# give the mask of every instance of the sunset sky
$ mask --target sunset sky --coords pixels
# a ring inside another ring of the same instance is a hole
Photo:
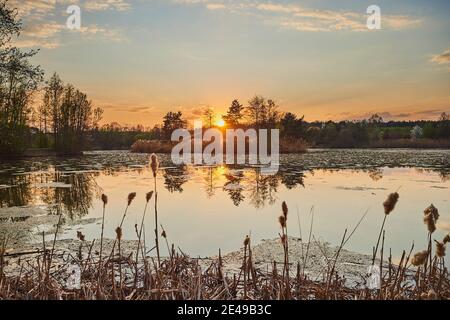
[[[87,93],[96,105],[105,109],[104,122],[116,121],[122,124],[143,124],[147,126],[160,122],[162,115],[171,110],[181,110],[189,120],[197,117],[205,106],[212,106],[219,113],[224,113],[234,98],[245,104],[255,93],[275,99],[283,110],[306,116],[307,121],[320,120],[362,119],[377,111],[386,119],[436,119],[441,112],[450,112],[450,0],[305,0],[260,1],[251,0],[9,0],[9,4],[18,8],[24,24],[22,35],[15,43],[22,47],[42,48],[32,62],[42,65],[48,76],[57,71],[64,81],[72,83]],[[67,30],[66,25],[66,7],[77,3],[82,9],[82,30]],[[366,8],[373,3],[381,7],[382,30],[367,30],[366,25]]]

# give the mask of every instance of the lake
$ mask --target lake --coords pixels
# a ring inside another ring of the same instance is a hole
[[[346,246],[349,250],[370,254],[375,244],[384,213],[382,204],[389,193],[398,190],[400,199],[396,208],[387,219],[385,248],[392,248],[393,257],[399,257],[404,249],[408,251],[414,241],[415,250],[426,249],[427,233],[423,220],[423,210],[433,203],[439,210],[440,216],[434,238],[440,240],[450,231],[450,150],[312,150],[304,155],[281,155],[279,172],[275,175],[262,175],[256,166],[229,167],[225,166],[172,166],[169,155],[159,155],[161,164],[157,179],[159,221],[167,232],[169,242],[193,256],[217,255],[218,250],[231,251],[240,247],[246,234],[251,233],[253,243],[278,237],[279,228],[277,219],[281,212],[281,203],[285,200],[289,208],[288,227],[289,234],[307,240],[312,217],[313,219],[312,233],[315,239],[339,245],[345,229],[350,233],[366,210],[366,216]],[[153,189],[153,178],[149,165],[149,155],[115,151],[99,151],[72,158],[33,158],[16,161],[2,161],[0,165],[0,204],[2,208],[27,206],[42,208],[47,215],[63,214],[64,227],[58,238],[76,238],[77,231],[82,231],[88,241],[100,237],[102,209],[101,194],[105,193],[109,199],[106,211],[105,237],[113,238],[126,206],[127,195],[134,191],[138,194],[130,208],[124,224],[124,239],[136,239],[135,224],[140,224],[145,204],[145,194]],[[146,241],[153,244],[153,206],[150,205],[146,220]],[[37,225],[31,229],[32,241],[39,241],[39,233],[49,230],[49,226]],[[47,240],[53,239],[51,233],[47,232]]]

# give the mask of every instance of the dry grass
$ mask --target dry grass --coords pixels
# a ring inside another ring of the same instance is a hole
[[[190,257],[169,243],[167,231],[162,228],[161,237],[165,239],[169,255],[166,259],[159,255],[159,240],[156,184],[155,189],[145,195],[145,206],[140,227],[136,224],[136,235],[138,245],[128,253],[122,247],[122,229],[120,224],[116,230],[117,236],[108,255],[103,255],[103,235],[100,240],[100,252],[95,253],[93,249],[95,241],[89,244],[82,233],[77,234],[80,244],[78,254],[65,260],[77,265],[81,271],[81,289],[67,289],[65,282],[68,264],[54,263],[56,237],[50,250],[43,241],[43,248],[31,260],[24,260],[15,274],[6,274],[5,267],[9,257],[6,251],[7,239],[3,239],[0,245],[0,299],[71,299],[84,300],[197,299],[294,299],[370,299],[396,300],[401,299],[450,299],[449,275],[444,262],[446,246],[450,239],[447,235],[443,240],[435,238],[436,247],[433,251],[432,236],[434,229],[427,226],[440,218],[437,209],[433,206],[428,207],[424,212],[427,231],[429,243],[428,248],[413,254],[414,245],[408,252],[404,251],[398,264],[392,263],[392,256],[384,257],[385,218],[393,212],[399,198],[397,193],[391,194],[384,204],[384,217],[374,254],[373,264],[379,263],[381,289],[346,288],[344,276],[337,273],[335,266],[341,251],[359,225],[365,214],[348,237],[345,229],[341,244],[332,259],[327,259],[324,281],[313,281],[306,276],[302,263],[308,259],[308,250],[302,260],[293,262],[289,259],[288,240],[288,205],[283,202],[279,218],[280,242],[284,252],[284,262],[279,264],[274,261],[271,269],[262,270],[255,266],[250,236],[246,236],[243,242],[244,255],[240,272],[231,276],[224,274],[224,268],[221,254],[206,265],[201,260]],[[147,206],[150,199],[154,199],[155,229],[155,244],[149,251],[142,237]],[[131,193],[126,200],[122,224],[125,219],[127,211],[135,198],[135,194]],[[152,158],[155,177],[157,170],[157,158]],[[104,207],[107,215],[107,196],[102,196]],[[157,253],[156,259],[150,256],[154,249]],[[380,246],[379,259],[375,260]],[[309,236],[311,242],[312,221]]]
[[[138,140],[130,148],[131,152],[136,153],[171,153],[174,145],[171,141],[149,140]]]
[[[289,138],[282,138],[284,139],[280,139],[280,153],[288,154],[291,153],[303,153],[307,151],[308,147],[308,146],[307,142],[301,139]]]

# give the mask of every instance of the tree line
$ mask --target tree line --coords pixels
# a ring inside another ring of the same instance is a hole
[[[56,73],[44,84],[44,72],[41,67],[32,65],[30,59],[37,54],[38,50],[25,51],[12,45],[13,40],[20,36],[22,25],[16,9],[8,7],[6,0],[0,0],[0,134],[2,138],[0,142],[0,155],[15,155],[23,153],[28,147],[44,147],[51,148],[62,154],[72,154],[79,153],[86,145],[88,131],[98,126],[103,112],[100,108],[94,108],[87,95],[69,84],[65,85]],[[36,108],[34,99],[38,92],[42,92],[43,98]]]
[[[0,136],[0,155],[13,155],[20,154],[30,147],[52,149],[61,154],[76,154],[88,148],[105,149],[128,149],[136,140],[169,140],[173,131],[179,128],[187,128],[188,123],[181,111],[170,111],[162,118],[162,123],[151,128],[141,126],[125,127],[115,123],[99,126],[104,111],[100,108],[96,108],[84,93],[70,84],[65,84],[55,72],[48,81],[44,82],[44,72],[41,67],[32,65],[30,59],[37,54],[37,50],[23,50],[12,45],[12,40],[19,37],[23,25],[17,15],[17,10],[9,8],[6,0],[0,0]],[[410,146],[411,140],[421,146],[420,141],[433,140],[433,146],[440,146],[436,141],[445,141],[442,146],[450,145],[450,117],[444,113],[435,121],[385,121],[377,114],[365,120],[360,121],[320,122],[307,122],[303,117],[290,112],[283,113],[275,100],[256,95],[249,100],[245,105],[236,99],[232,101],[226,113],[222,115],[216,114],[213,108],[205,108],[202,116],[205,127],[217,126],[219,120],[223,121],[227,128],[276,128],[280,130],[280,137],[296,141],[303,140],[311,146],[330,147],[353,147],[394,146],[393,141],[402,141],[404,146]],[[35,100],[37,93],[41,93],[42,98]]]

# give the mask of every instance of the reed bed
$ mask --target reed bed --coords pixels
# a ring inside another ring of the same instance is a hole
[[[126,208],[121,223],[116,229],[116,240],[103,239],[104,220],[107,215],[108,197],[101,195],[104,207],[100,240],[88,241],[80,231],[77,235],[79,246],[77,254],[66,253],[55,250],[56,234],[53,243],[42,243],[42,249],[37,252],[14,253],[15,257],[32,254],[32,258],[19,260],[15,273],[6,272],[5,268],[12,255],[6,252],[8,238],[0,241],[0,299],[75,300],[233,300],[240,299],[253,300],[266,299],[309,300],[313,299],[330,300],[430,300],[450,298],[450,284],[448,271],[445,265],[446,246],[450,241],[450,235],[438,240],[433,237],[439,215],[438,209],[431,205],[424,211],[423,220],[425,225],[424,234],[428,241],[428,247],[416,250],[413,244],[410,249],[403,252],[400,261],[394,265],[391,253],[386,254],[384,229],[388,215],[392,214],[399,199],[398,192],[389,195],[384,205],[382,224],[373,252],[372,266],[376,265],[380,273],[377,287],[363,286],[353,288],[346,285],[345,276],[337,271],[336,266],[340,253],[363,219],[364,215],[350,234],[345,230],[341,243],[331,259],[327,258],[327,264],[322,281],[310,280],[302,263],[308,260],[308,249],[297,262],[289,257],[288,240],[288,205],[283,201],[278,223],[280,230],[279,236],[284,255],[283,263],[273,262],[270,268],[262,268],[255,265],[250,236],[245,236],[242,241],[244,253],[240,270],[232,274],[225,274],[221,251],[218,257],[207,261],[189,256],[169,242],[169,233],[158,222],[156,182],[152,190],[145,195],[145,203],[140,226],[136,225],[136,247],[124,249],[122,226],[129,207],[138,200],[135,193],[130,193],[126,200]],[[155,242],[149,249],[144,240],[146,215],[151,199],[154,203]],[[67,281],[72,275],[70,267],[76,266],[80,273],[78,286],[70,287]],[[169,254],[165,258],[159,254],[159,239],[164,239]],[[151,169],[156,180],[158,165],[157,156],[151,155]],[[312,227],[311,223],[309,241],[311,241]],[[107,247],[110,252],[103,252]]]

